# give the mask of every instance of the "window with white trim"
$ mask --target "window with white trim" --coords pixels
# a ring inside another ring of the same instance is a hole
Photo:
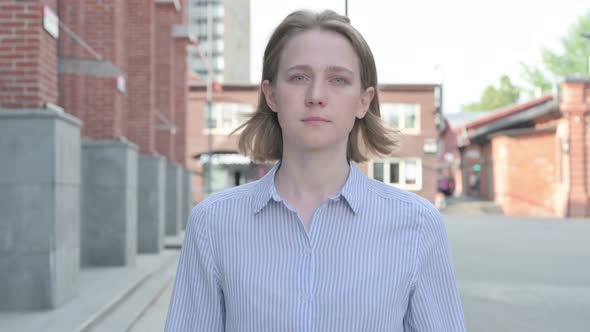
[[[246,120],[246,116],[254,111],[253,105],[244,103],[212,103],[211,118],[208,126],[205,120],[205,130],[215,132],[221,134],[226,134],[234,130]]]
[[[369,164],[369,177],[396,187],[407,190],[418,191],[422,189],[422,166],[421,159],[417,158],[408,158],[405,159],[372,160]]]
[[[390,127],[400,131],[405,134],[420,134],[420,104],[388,103],[382,103],[380,106],[381,119]]]

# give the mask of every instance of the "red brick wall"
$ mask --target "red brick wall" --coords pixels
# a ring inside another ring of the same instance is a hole
[[[0,6],[0,108],[38,108],[45,102],[58,103],[57,72],[57,41],[42,28],[43,5],[47,5],[57,14],[57,0],[30,1],[2,0]]]
[[[84,16],[85,38],[92,47],[106,59],[110,61],[125,75],[126,71],[126,57],[125,48],[126,32],[124,23],[126,18],[125,4],[123,0],[93,0],[84,2],[86,14]],[[126,111],[125,95],[118,91],[116,87],[117,82],[116,78],[104,78],[87,76],[86,94],[87,118],[84,134],[96,139],[110,139],[125,135],[126,125],[124,120]]]
[[[176,38],[174,42],[174,87],[173,91],[174,99],[174,119],[176,127],[176,132],[174,136],[174,157],[176,162],[182,165],[187,165],[187,151],[186,147],[187,133],[186,113],[187,103],[186,99],[188,95],[188,89],[186,77],[187,67],[187,39],[183,38]]]
[[[186,117],[188,92],[187,77],[187,58],[188,54],[187,45],[190,40],[186,37],[176,37],[173,42],[174,46],[173,90],[172,90],[174,101],[174,120],[176,128],[176,132],[174,136],[174,158],[177,163],[187,166],[187,151],[186,147],[187,135],[187,126]],[[176,14],[176,24],[181,25],[186,24],[188,19],[188,0],[180,0],[181,8]]]
[[[569,161],[570,166],[569,173],[569,198],[568,216],[580,217],[589,215],[588,178],[587,164],[589,160],[590,147],[586,140],[586,117],[590,109],[590,83],[578,82],[567,82],[562,85],[563,96],[560,107],[568,124],[568,129],[570,142]]]
[[[127,11],[134,14],[129,16],[127,24],[127,54],[128,76],[127,89],[128,107],[127,118],[128,138],[139,146],[140,153],[152,153],[156,152],[155,105],[155,24],[156,20],[155,13],[155,5],[151,2],[147,3],[143,0],[127,0]]]
[[[550,216],[556,214],[557,194],[559,185],[557,160],[559,152],[556,143],[555,131],[511,137],[502,136],[493,138],[492,143],[493,150],[497,200],[501,205],[505,213],[509,215]]]
[[[70,73],[62,73],[59,73],[59,103],[66,111],[82,120],[85,119],[87,107],[84,103],[85,101],[86,86],[85,75]],[[78,34],[82,30],[84,15],[83,7],[84,3],[76,0],[59,0],[59,18],[68,28]],[[94,57],[75,42],[62,30],[62,35],[59,39],[59,57],[64,58],[92,58]]]
[[[479,173],[480,179],[480,197],[485,200],[489,200],[493,199],[493,173],[494,173],[493,166],[493,162],[491,145],[488,141],[488,143],[482,146],[482,159],[480,163],[481,169]]]
[[[84,73],[61,73],[60,78],[60,101],[65,107],[68,112],[80,118],[83,122],[82,135],[96,139],[111,139],[126,136],[127,126],[126,122],[127,102],[126,94],[117,91],[117,77],[100,77]],[[116,67],[128,82],[127,71],[126,36],[126,26],[127,14],[125,0],[94,0],[82,1],[62,0],[60,4],[60,14],[63,22],[89,45],[96,52],[102,56],[104,61],[109,61]],[[60,42],[60,56],[69,58],[73,57],[96,61],[95,56],[89,52],[81,48],[70,40],[70,36],[66,34]]]
[[[177,21],[177,11],[171,3],[156,3],[156,30],[155,34],[156,42],[156,63],[155,67],[156,81],[155,105],[156,111],[165,116],[174,124],[174,104],[173,91],[174,83],[173,79],[174,57],[174,46],[172,37],[172,27]],[[176,160],[174,150],[174,139],[172,131],[156,129],[156,149],[158,153],[167,157],[171,160]]]

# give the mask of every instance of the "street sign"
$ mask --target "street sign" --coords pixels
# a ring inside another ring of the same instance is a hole
[[[43,11],[43,27],[53,38],[57,39],[59,36],[59,19],[55,13],[48,6],[44,6]]]
[[[121,75],[117,77],[117,90],[122,93],[125,93],[126,89],[126,83],[125,78]]]

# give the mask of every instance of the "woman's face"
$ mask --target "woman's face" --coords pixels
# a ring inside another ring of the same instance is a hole
[[[277,113],[283,136],[284,150],[294,149],[302,152],[321,151],[339,149],[345,154],[349,134],[353,127],[356,118],[364,118],[374,94],[374,88],[370,87],[363,90],[361,86],[360,67],[359,59],[349,41],[340,34],[330,31],[311,30],[295,36],[287,42],[282,52],[276,79],[273,85],[266,81],[261,85],[269,107]]]

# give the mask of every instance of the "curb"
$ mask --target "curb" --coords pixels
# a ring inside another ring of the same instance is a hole
[[[107,305],[81,325],[75,332],[122,331],[126,331],[133,326],[157,299],[173,279],[177,260],[177,254],[169,259],[165,260],[156,268]],[[168,272],[172,269],[171,276]],[[125,307],[131,305],[131,309]]]

